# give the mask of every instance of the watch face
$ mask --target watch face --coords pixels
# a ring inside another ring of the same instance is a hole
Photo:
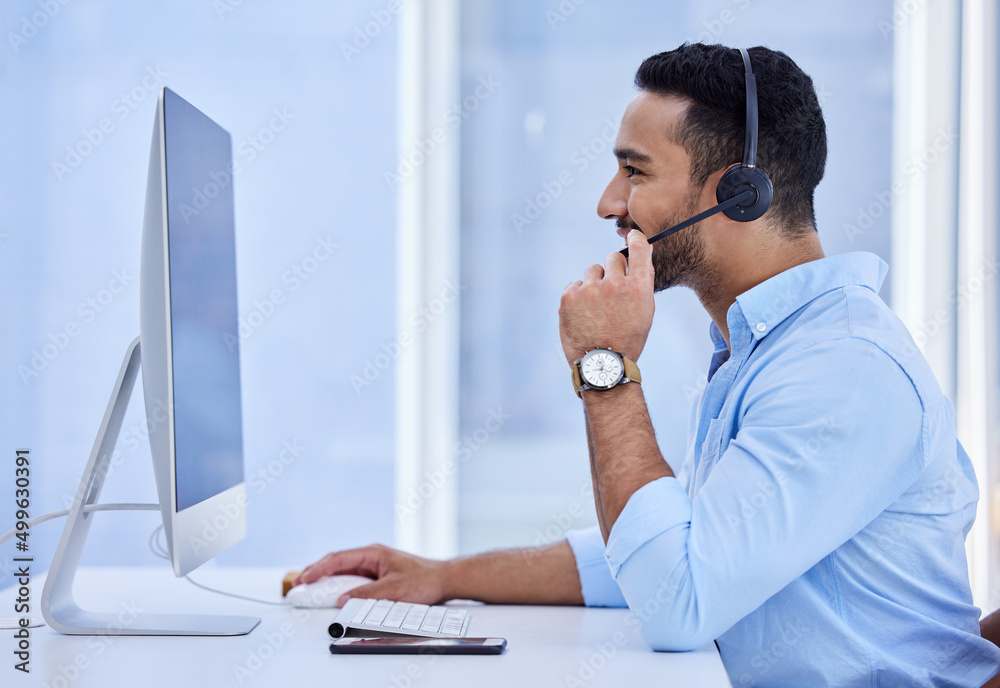
[[[609,388],[617,384],[624,375],[624,366],[622,360],[616,353],[606,350],[595,350],[586,354],[580,364],[581,376],[586,383],[595,388],[604,389]]]

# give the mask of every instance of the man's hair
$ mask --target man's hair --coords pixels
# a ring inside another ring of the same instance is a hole
[[[812,80],[785,53],[755,46],[749,52],[757,86],[759,120],[756,164],[770,176],[774,189],[772,205],[765,216],[787,236],[799,235],[807,224],[815,229],[814,190],[824,173],[827,150],[825,124]],[[691,101],[679,131],[667,132],[691,157],[690,180],[700,188],[711,174],[742,160],[745,133],[746,101],[745,69],[738,49],[697,43],[685,44],[674,50],[652,56],[643,61],[636,73],[635,84],[638,89],[661,95],[680,97]]]

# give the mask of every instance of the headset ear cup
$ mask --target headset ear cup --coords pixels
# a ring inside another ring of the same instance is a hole
[[[734,197],[749,187],[756,192],[756,198],[749,203],[735,206],[724,211],[725,215],[734,221],[747,222],[760,218],[767,210],[771,203],[773,191],[771,181],[765,172],[757,167],[745,167],[741,165],[735,165],[725,172],[717,187],[717,201],[721,203]]]

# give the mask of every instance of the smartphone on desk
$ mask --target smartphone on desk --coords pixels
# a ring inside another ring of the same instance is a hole
[[[330,653],[337,654],[444,654],[469,655],[502,654],[507,644],[506,639],[500,638],[396,638],[380,637],[376,638],[341,638],[330,644]]]

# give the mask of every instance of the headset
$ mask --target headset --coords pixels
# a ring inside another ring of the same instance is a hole
[[[749,53],[746,48],[740,48],[745,70],[746,100],[745,142],[742,162],[729,168],[718,182],[716,193],[717,205],[649,238],[647,242],[652,243],[686,228],[720,212],[724,212],[730,219],[740,222],[748,222],[760,218],[770,206],[773,193],[772,183],[767,174],[756,165],[758,118],[756,80],[752,70]],[[627,247],[620,251],[627,259],[628,253]]]

